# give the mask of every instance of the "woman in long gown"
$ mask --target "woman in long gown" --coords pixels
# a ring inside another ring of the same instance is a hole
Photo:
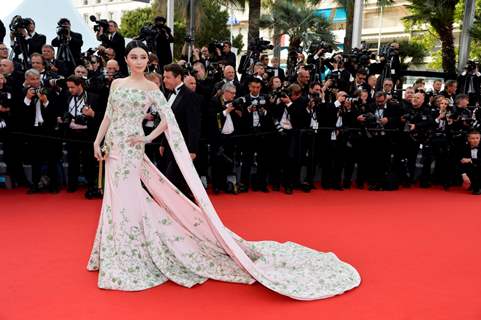
[[[103,139],[107,152],[105,159],[105,188],[99,224],[87,269],[99,271],[98,286],[104,289],[132,291],[147,289],[170,280],[187,288],[211,279],[239,283],[251,284],[257,281],[271,290],[295,299],[304,300],[322,299],[342,293],[360,285],[360,276],[354,268],[338,259],[333,253],[322,253],[291,242],[281,243],[270,241],[251,242],[242,239],[223,225],[210,201],[196,172],[170,106],[158,88],[143,76],[149,58],[146,48],[140,41],[132,41],[126,47],[126,61],[132,73],[129,77],[112,82],[106,113],[94,143],[94,152],[98,161],[102,156],[100,145]],[[149,160],[144,153],[144,144],[152,141],[164,131],[180,169],[196,200],[192,202],[176,189]],[[151,106],[157,107],[162,119],[161,124],[147,136],[143,136],[142,121],[147,110]]]

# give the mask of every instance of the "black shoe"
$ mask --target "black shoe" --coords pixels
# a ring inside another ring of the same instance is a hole
[[[69,193],[73,193],[77,191],[78,187],[76,186],[68,186],[67,188],[67,192]]]
[[[30,187],[27,191],[27,194],[35,194],[40,192],[39,188],[37,187],[32,187],[34,186]]]
[[[221,190],[218,188],[213,188],[213,193],[216,195],[220,194]]]
[[[472,191],[472,194],[475,195],[481,195],[481,190],[480,189],[476,189]]]
[[[263,187],[259,187],[259,191],[264,192],[262,193],[266,193],[270,192],[268,188],[266,187],[268,186],[261,186]]]
[[[337,184],[333,186],[333,189],[339,191],[343,191],[344,189],[341,185],[337,185]]]
[[[311,191],[311,185],[308,183],[303,183],[300,185],[300,189],[305,192],[307,193]]]
[[[53,194],[56,194],[60,192],[60,191],[59,187],[55,186],[51,186],[50,188],[49,186],[49,192]]]
[[[425,188],[423,189],[427,188],[430,188],[431,186],[432,185],[428,182],[420,182],[420,188]]]
[[[245,185],[241,183],[238,186],[238,191],[241,192],[247,192],[248,190],[248,186]]]
[[[272,186],[272,190],[275,191],[280,191],[280,186],[276,184],[273,184]]]
[[[343,184],[343,188],[346,189],[351,189],[352,183],[350,182],[344,182]]]
[[[285,187],[285,194],[291,195],[292,193],[293,195],[293,191],[292,187]]]

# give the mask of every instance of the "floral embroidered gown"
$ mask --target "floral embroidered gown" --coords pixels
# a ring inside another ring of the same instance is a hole
[[[339,260],[333,253],[322,253],[292,242],[280,243],[272,241],[261,241],[251,242],[242,239],[223,225],[207,195],[193,165],[173,113],[161,92],[118,87],[110,93],[106,114],[111,123],[104,141],[108,149],[105,173],[105,187],[101,213],[93,247],[87,268],[92,271],[99,270],[98,287],[106,289],[133,291],[154,287],[170,280],[187,288],[211,279],[239,283],[251,284],[257,281],[269,289],[292,298],[302,300],[322,299],[342,293],[360,285],[360,276],[352,266]],[[126,141],[130,136],[143,134],[142,121],[149,106],[155,106],[168,126],[165,133],[178,165],[194,195],[197,203],[193,203],[175,188],[149,160],[145,154],[143,145],[130,146]]]

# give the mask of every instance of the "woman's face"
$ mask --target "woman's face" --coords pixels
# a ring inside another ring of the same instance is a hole
[[[143,73],[146,68],[149,61],[148,53],[143,49],[141,48],[133,48],[128,54],[126,58],[126,62],[132,73]]]
[[[442,99],[438,100],[438,105],[440,109],[446,109],[448,105],[448,101],[445,99]]]
[[[273,89],[276,89],[281,87],[282,85],[281,80],[278,78],[274,78],[272,81],[272,85]]]

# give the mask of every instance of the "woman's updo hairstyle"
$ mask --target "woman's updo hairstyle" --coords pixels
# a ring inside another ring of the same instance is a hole
[[[125,49],[125,57],[127,57],[130,51],[134,49],[135,48],[139,48],[143,49],[146,53],[148,56],[149,52],[149,51],[147,47],[142,41],[138,40],[131,40],[127,45]]]

